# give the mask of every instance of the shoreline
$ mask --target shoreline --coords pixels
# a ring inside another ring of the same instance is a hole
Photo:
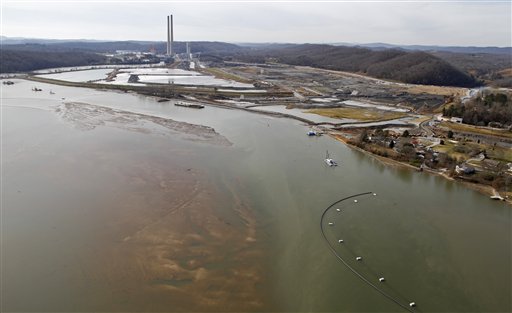
[[[324,129],[325,133],[334,139],[353,149],[361,152],[376,159],[387,166],[395,166],[417,171],[420,172],[419,168],[409,164],[389,158],[377,155],[358,147],[348,143],[342,135],[333,133],[332,130]],[[208,105],[226,109],[234,109],[259,114],[281,118],[289,118],[306,124],[310,126],[321,126],[316,123],[299,117],[284,113],[254,110],[250,108],[226,105],[206,99],[201,98],[196,100]],[[473,183],[451,177],[443,173],[429,169],[424,169],[424,172],[444,177],[446,179],[459,182],[471,189],[479,192],[490,197],[500,194],[491,186]],[[134,92],[149,97],[160,97],[155,95],[149,95],[139,90],[131,90]],[[50,80],[43,83],[68,86],[65,84],[59,84],[60,81]],[[503,201],[509,205],[512,205],[512,199],[506,199],[505,197]],[[97,89],[89,86],[70,86],[73,87],[83,87],[93,89]],[[34,79],[26,78],[20,78],[30,81]],[[119,91],[115,89],[107,89],[109,91]]]
[[[374,154],[368,151],[348,143],[342,135],[331,133],[333,132],[327,132],[328,135],[334,139],[344,144],[350,148],[354,150],[358,151],[377,160],[383,164],[387,166],[391,166],[398,167],[406,169],[413,170],[420,172],[419,168],[409,164],[389,158]],[[490,197],[499,194],[492,186],[473,183],[451,177],[442,172],[434,171],[430,169],[424,169],[423,172],[435,175],[440,176],[448,180],[453,181],[460,183],[466,187],[473,190]],[[508,199],[504,198],[503,202],[507,204],[512,206],[512,199]]]

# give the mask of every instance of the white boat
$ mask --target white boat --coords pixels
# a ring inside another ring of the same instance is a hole
[[[311,130],[309,130],[307,134],[309,136],[317,136],[317,133],[315,131]]]
[[[331,167],[336,166],[338,165],[336,161],[335,161],[331,158],[330,157],[328,151],[326,151],[326,156],[325,161],[327,165]]]

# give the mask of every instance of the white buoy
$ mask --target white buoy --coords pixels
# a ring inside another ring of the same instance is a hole
[[[329,222],[328,224],[329,226],[333,226],[335,224],[333,222]]]
[[[355,201],[354,199],[354,203],[357,203],[358,202],[357,198]]]
[[[338,207],[338,209],[335,210],[339,212],[341,211]]]
[[[343,239],[339,239],[338,241],[339,243],[343,243],[345,241]]]
[[[361,261],[362,259],[363,258],[359,256],[357,257],[356,258],[357,261]]]
[[[415,302],[412,302],[408,305],[411,307],[415,307],[416,306]]]
[[[379,282],[384,282],[385,280],[385,278],[384,277],[380,277],[379,280]]]

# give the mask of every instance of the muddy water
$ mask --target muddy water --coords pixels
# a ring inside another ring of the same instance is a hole
[[[510,282],[511,208],[441,178],[383,166],[379,162],[349,149],[327,137],[310,138],[305,135],[308,128],[295,121],[209,107],[198,111],[136,95],[37,84],[43,92],[32,92],[33,83],[17,80],[15,85],[2,88],[2,310],[11,311],[404,311],[361,281],[331,254],[320,233],[320,215],[329,204],[346,196],[367,191],[377,192],[377,196],[360,198],[358,202],[343,202],[326,216],[336,224],[326,228],[328,240],[335,242],[342,236],[346,244],[336,250],[365,277],[374,281],[380,275],[387,277],[384,289],[402,302],[416,301],[418,311],[466,312],[471,311],[510,311]],[[326,149],[341,165],[337,168],[327,168],[323,162]],[[363,262],[355,262],[354,255],[363,255]]]

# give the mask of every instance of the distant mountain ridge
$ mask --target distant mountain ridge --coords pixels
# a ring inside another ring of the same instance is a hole
[[[337,42],[333,43],[324,43],[333,46],[359,47],[368,48],[374,50],[394,49],[433,52],[431,51],[440,52],[471,53],[507,54],[512,54],[512,47],[505,47],[489,46],[485,47],[473,46],[449,46],[427,45],[402,45],[383,43],[358,43]],[[298,45],[300,44],[284,43],[253,43],[246,42],[242,43],[234,43],[243,47],[260,48],[281,45]]]
[[[85,41],[59,41],[47,43],[33,43],[3,44],[0,50],[1,54],[0,73],[5,73],[26,72],[46,68],[91,65],[104,64],[109,60],[104,54],[114,53],[119,50],[149,52],[150,50],[163,54],[166,50],[166,44],[162,42],[122,41],[111,42]],[[218,42],[190,42],[191,52],[201,52],[201,56],[233,53],[244,48],[233,44]],[[185,42],[174,42],[173,50],[178,53],[184,53],[187,48]]]
[[[3,45],[22,44],[48,44],[53,43],[74,42],[105,42],[105,40],[82,39],[52,39],[36,38],[14,37],[0,36],[0,39]]]
[[[471,46],[448,46],[426,45],[399,45],[383,43],[349,44],[351,43],[334,43],[331,45],[340,46],[358,46],[377,50],[380,49],[398,49],[409,50],[424,51],[428,52],[432,51],[441,52],[469,53],[478,53],[501,54],[512,54],[512,47],[505,47],[489,46],[485,47]]]
[[[10,44],[2,45],[2,49],[9,50],[59,52],[67,52],[76,51],[102,53],[113,53],[118,50],[125,50],[147,52],[153,49],[158,53],[164,53],[166,50],[166,42],[134,41],[112,41],[108,42],[70,41],[58,41],[60,42],[42,43],[28,43]],[[221,42],[194,41],[196,42],[190,42],[191,52],[213,53],[228,52],[243,49],[243,48],[233,44]],[[174,51],[178,53],[184,53],[186,49],[186,42],[175,41],[173,47]]]
[[[333,43],[325,43],[330,45],[337,46],[362,47],[373,49],[400,49],[407,50],[430,51],[466,53],[512,54],[512,47],[508,47],[488,46],[484,47],[476,46],[450,46],[428,45],[404,45],[384,43],[357,43],[335,42]],[[34,38],[14,37],[0,36],[3,45],[24,44],[50,44],[83,43],[97,43],[130,42],[145,45],[165,45],[164,41],[148,41],[132,40],[124,41],[106,40],[84,39],[52,39]],[[297,45],[299,44],[281,43],[253,43],[249,42],[237,43],[230,43],[231,44],[242,47],[259,48],[266,46],[279,45]]]

